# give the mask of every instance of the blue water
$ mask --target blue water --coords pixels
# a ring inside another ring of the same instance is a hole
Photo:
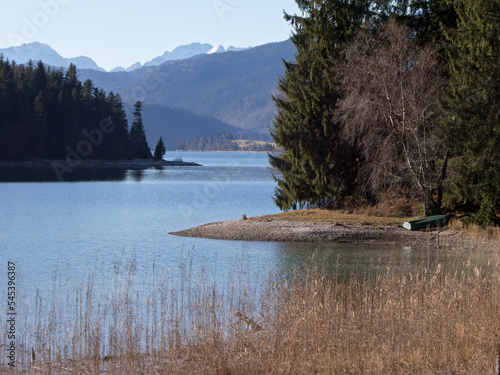
[[[116,259],[136,259],[138,275],[147,275],[153,263],[160,267],[175,267],[188,257],[195,268],[203,268],[223,279],[233,268],[235,260],[243,257],[252,267],[279,270],[299,269],[314,256],[316,260],[345,266],[376,263],[441,262],[447,255],[426,250],[396,246],[368,246],[337,244],[318,245],[308,244],[225,241],[176,237],[168,233],[207,223],[241,218],[243,214],[250,216],[279,213],[272,199],[275,186],[265,153],[208,153],[168,152],[165,160],[181,159],[198,163],[202,167],[169,167],[162,170],[126,171],[120,178],[101,181],[0,183],[0,275],[5,273],[7,261],[16,262],[20,287],[25,291],[49,286],[54,270],[72,280],[83,280],[96,265],[111,270]],[[10,180],[4,173],[2,180]]]
[[[128,171],[123,181],[48,182],[44,183],[0,183],[0,238],[4,263],[8,260],[16,263],[25,283],[36,285],[47,282],[57,265],[58,271],[74,277],[84,277],[95,264],[97,256],[99,262],[111,264],[118,257],[135,256],[140,267],[146,268],[156,259],[166,266],[175,266],[188,251],[196,262],[213,263],[216,258],[219,264],[235,252],[244,251],[250,256],[271,256],[270,251],[255,244],[183,238],[173,236],[168,233],[210,222],[241,218],[243,214],[250,216],[279,212],[272,201],[274,183],[268,169],[266,154],[204,153],[166,154],[166,160],[181,157],[185,160],[200,163],[204,167],[174,167],[161,170]]]

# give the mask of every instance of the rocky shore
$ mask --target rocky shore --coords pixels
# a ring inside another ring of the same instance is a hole
[[[223,222],[212,223],[170,234],[178,236],[230,240],[257,241],[290,242],[320,242],[393,244],[409,245],[414,244],[436,244],[437,232],[413,232],[403,228],[391,226],[348,225],[325,222],[297,221],[273,219],[262,217],[249,220],[242,219]],[[440,232],[441,241],[454,235],[453,231]]]

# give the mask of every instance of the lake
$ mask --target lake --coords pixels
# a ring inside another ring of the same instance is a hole
[[[93,268],[100,267],[111,272],[117,259],[135,259],[139,276],[148,274],[153,263],[160,268],[172,268],[189,258],[195,269],[203,269],[223,280],[234,268],[235,261],[243,259],[251,269],[277,270],[281,272],[291,272],[314,260],[315,264],[331,264],[348,271],[362,267],[383,268],[387,265],[410,267],[431,266],[454,259],[454,255],[441,250],[393,246],[338,244],[311,244],[226,241],[175,237],[168,233],[207,223],[241,218],[243,214],[250,216],[279,213],[272,199],[275,186],[265,153],[215,153],[167,152],[165,160],[181,159],[198,163],[202,167],[170,167],[137,171],[109,171],[93,172],[74,170],[70,182],[55,182],[53,171],[28,169],[9,172],[5,169],[1,170],[0,197],[0,235],[2,267],[6,268],[7,261],[15,262],[17,268],[19,288],[29,295],[34,288],[49,289],[54,272],[76,282],[84,280]]]

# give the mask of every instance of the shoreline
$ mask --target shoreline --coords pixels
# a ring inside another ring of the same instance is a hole
[[[0,167],[44,167],[53,168],[53,163],[59,163],[59,165],[70,164],[77,165],[76,168],[110,168],[133,169],[145,169],[153,167],[182,166],[201,166],[201,165],[193,162],[173,161],[164,161],[166,160],[157,161],[146,159],[118,160],[96,160],[92,159],[79,161],[73,160],[43,159],[34,159],[36,160],[16,161],[0,161]]]
[[[243,150],[202,150],[177,150],[174,152],[180,152],[178,153],[187,152],[207,153],[257,153],[266,153],[275,152],[279,150],[265,151],[251,151]]]
[[[451,230],[424,232],[413,232],[398,226],[383,226],[352,224],[341,224],[322,221],[301,221],[274,219],[263,216],[246,220],[240,219],[206,224],[181,231],[168,233],[176,236],[226,240],[272,242],[297,242],[320,243],[349,243],[382,244],[388,245],[437,244],[437,233],[439,233],[441,245],[445,246],[446,239],[454,236],[459,232]]]

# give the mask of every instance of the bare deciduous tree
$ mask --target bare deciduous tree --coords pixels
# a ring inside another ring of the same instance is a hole
[[[417,193],[424,205],[425,214],[439,213],[442,199],[442,185],[446,175],[447,153],[437,135],[438,123],[441,117],[438,102],[445,80],[442,69],[431,45],[420,49],[416,45],[412,31],[391,21],[376,32],[363,30],[346,49],[346,59],[342,64],[335,67],[335,71],[340,75],[341,89],[344,95],[333,115],[335,121],[339,121],[344,124],[343,134],[358,145],[364,158],[360,176],[367,190],[378,197],[387,190],[397,190],[412,189]]]

